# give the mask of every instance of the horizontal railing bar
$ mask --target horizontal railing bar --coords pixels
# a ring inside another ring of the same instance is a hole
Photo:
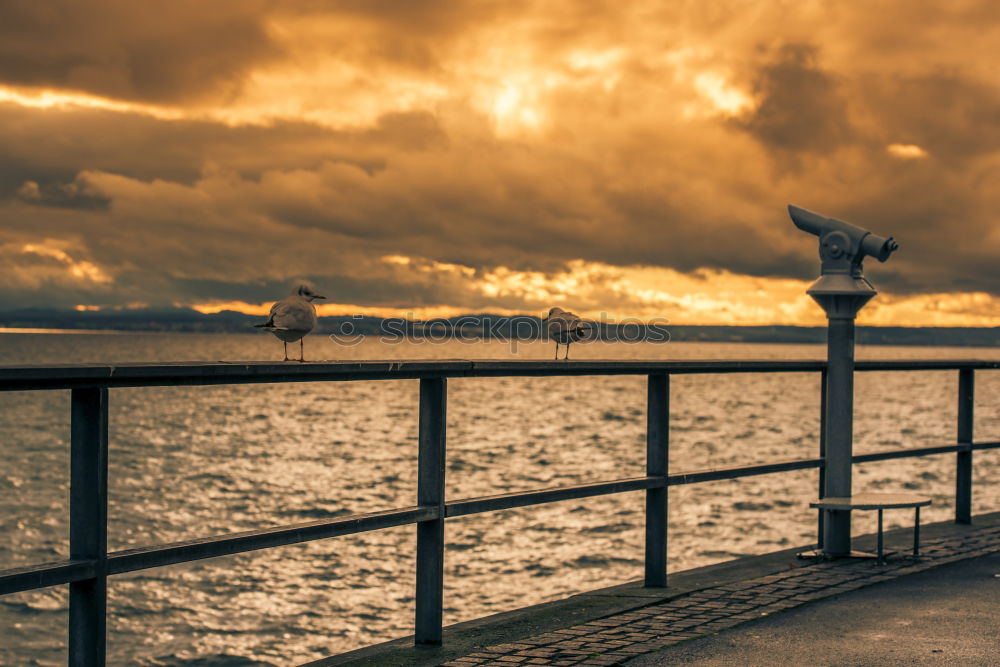
[[[410,524],[439,517],[438,507],[422,507],[418,506],[373,513],[352,515],[340,518],[279,527],[275,527],[115,552],[108,554],[108,574],[115,574],[268,548]]]
[[[455,517],[473,514],[582,498],[663,487],[666,483],[664,477],[640,477],[571,486],[511,493],[453,501],[446,504],[446,517]]]
[[[886,451],[852,455],[852,463],[860,463],[905,458],[954,453],[959,451],[976,450],[986,450],[1000,448],[1000,442],[979,442],[970,444],[953,444],[893,451]]]
[[[861,463],[915,457],[959,452],[960,444],[949,445],[936,446],[914,449],[910,449],[894,451],[886,451],[861,454],[856,454],[852,456],[852,463]]]
[[[821,360],[781,361],[709,360],[691,361],[643,360],[575,360],[571,362],[548,360],[402,360],[398,361],[352,361],[289,363],[261,362],[148,363],[2,366],[0,370],[0,391],[109,387],[164,386],[300,382],[321,381],[398,380],[440,377],[583,376],[592,375],[701,374],[730,373],[814,372],[825,370],[826,362]],[[900,361],[858,361],[855,366],[857,371],[892,371],[982,369],[999,369],[1000,361],[972,360],[904,360]]]
[[[23,567],[0,570],[0,595],[64,584],[93,578],[96,574],[96,561],[90,560],[67,560],[39,564]]]
[[[677,473],[670,475],[668,485],[673,486],[703,482],[724,480],[780,472],[823,467],[823,458],[811,458],[733,468],[717,469]]]
[[[566,362],[549,360],[402,360],[398,361],[362,361],[290,363],[256,362],[225,363],[221,362],[100,365],[96,364],[0,366],[0,390],[62,389],[86,386],[126,387],[290,382],[413,379],[432,377],[561,376],[586,375],[619,375],[659,373],[709,373],[818,371],[826,365],[823,361],[641,361],[594,360]]]
[[[527,491],[453,501],[447,504],[446,517],[460,516],[571,499],[662,487],[663,482],[661,477],[642,477],[548,489]],[[673,486],[711,481],[716,481],[767,474],[823,467],[823,458],[811,458],[721,469],[677,473],[667,477],[667,486]],[[858,463],[958,452],[959,445],[940,446],[856,455],[852,457],[853,462]],[[1000,442],[974,443],[972,449],[987,449],[1000,448]]]
[[[463,377],[550,376],[623,375],[743,373],[762,372],[808,372],[821,370],[827,362],[818,360],[793,360],[789,361],[751,360],[578,360],[567,361],[541,360],[475,360]]]
[[[437,508],[418,506],[224,535],[109,553],[108,574],[117,574],[173,564],[409,524],[439,517]],[[445,517],[454,517],[559,501],[671,486],[730,479],[780,472],[822,467],[822,458],[795,460],[731,468],[677,473],[667,477],[642,477],[458,500],[447,503]],[[0,570],[0,595],[64,584],[95,577],[94,561],[74,561],[68,560]],[[852,456],[853,463],[861,463],[957,452],[963,445],[954,444],[912,449],[861,454]],[[1000,441],[972,443],[972,450],[1000,449]]]
[[[1000,369],[1000,360],[866,360],[855,362],[855,371],[902,371],[935,370],[960,370],[964,369],[981,370]]]

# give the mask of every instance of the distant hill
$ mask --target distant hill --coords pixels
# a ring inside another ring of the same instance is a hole
[[[83,329],[168,332],[253,332],[253,324],[264,321],[262,317],[229,311],[206,315],[188,308],[84,311],[67,311],[51,309],[24,309],[0,313],[0,327],[11,328]],[[530,315],[507,316],[492,314],[478,314],[422,321],[364,316],[320,317],[318,332],[345,335],[380,335],[394,337],[438,337],[457,336],[488,339],[494,338],[530,340],[538,338],[541,331],[541,319]],[[823,344],[826,339],[826,327],[770,326],[728,326],[658,325],[653,327],[601,325],[591,330],[593,336],[608,340],[635,340],[639,338],[662,342],[729,342]],[[859,326],[855,338],[860,345],[960,346],[1000,347],[1000,328],[924,327],[871,327]]]

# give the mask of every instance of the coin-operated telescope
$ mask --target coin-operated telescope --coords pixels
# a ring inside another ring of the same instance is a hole
[[[790,204],[788,210],[794,224],[800,229],[818,237],[821,262],[821,277],[806,291],[826,312],[828,318],[823,433],[820,446],[824,464],[823,484],[821,498],[844,498],[852,496],[853,427],[854,322],[857,313],[877,292],[863,274],[863,259],[873,257],[884,263],[899,246],[891,237],[886,239],[843,221],[825,217]],[[849,510],[822,510],[819,527],[820,546],[827,556],[847,556],[851,554],[851,523]]]
[[[826,311],[829,317],[853,317],[861,307],[877,293],[871,283],[864,277],[862,262],[867,257],[873,257],[884,263],[899,246],[892,237],[884,238],[846,222],[832,218],[828,218],[790,204],[788,210],[793,223],[800,229],[820,237],[819,252],[821,260],[821,276],[807,291]]]

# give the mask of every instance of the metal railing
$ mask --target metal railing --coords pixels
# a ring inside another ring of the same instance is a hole
[[[668,473],[670,376],[690,374],[807,372],[827,373],[825,361],[375,361],[295,364],[273,363],[219,363],[23,366],[0,367],[0,391],[71,389],[70,559],[0,571],[0,594],[69,584],[69,662],[72,666],[105,664],[107,576],[202,559],[410,524],[417,524],[415,644],[441,643],[444,570],[444,521],[449,518],[565,500],[642,490],[646,493],[644,585],[659,588],[667,585],[667,487],[812,468],[820,469],[819,489],[823,489],[824,444],[820,436],[820,457],[674,474]],[[375,380],[420,379],[418,478],[417,502],[415,506],[111,552],[107,552],[108,446],[108,388],[130,387]],[[578,376],[587,375],[647,375],[646,476],[482,497],[447,500],[445,489],[447,381],[449,377]],[[956,453],[955,521],[971,522],[973,451],[1000,448],[1000,442],[973,442],[974,371],[1000,368],[999,361],[858,361],[856,371],[958,371],[957,443],[855,455],[852,463]],[[827,396],[821,391],[821,421]]]

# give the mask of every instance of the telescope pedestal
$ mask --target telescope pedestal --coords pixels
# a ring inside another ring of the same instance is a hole
[[[824,432],[821,441],[821,454],[825,463],[822,475],[821,497],[851,497],[854,348],[854,322],[857,313],[877,292],[863,274],[863,259],[873,257],[883,263],[899,247],[892,237],[882,238],[852,224],[789,205],[789,214],[796,227],[819,238],[819,251],[821,262],[821,277],[806,291],[826,312],[828,320],[828,361],[825,388]],[[851,530],[850,510],[825,508],[822,536],[822,549],[828,556],[850,555]]]
[[[808,292],[826,311],[828,318],[826,392],[826,403],[824,417],[824,435],[825,451],[821,453],[825,460],[822,497],[847,497],[852,495],[854,337],[856,312],[876,294],[867,281],[857,289],[836,293],[823,289],[822,278]],[[851,510],[826,509],[823,525],[823,552],[831,556],[848,556],[851,552]]]

